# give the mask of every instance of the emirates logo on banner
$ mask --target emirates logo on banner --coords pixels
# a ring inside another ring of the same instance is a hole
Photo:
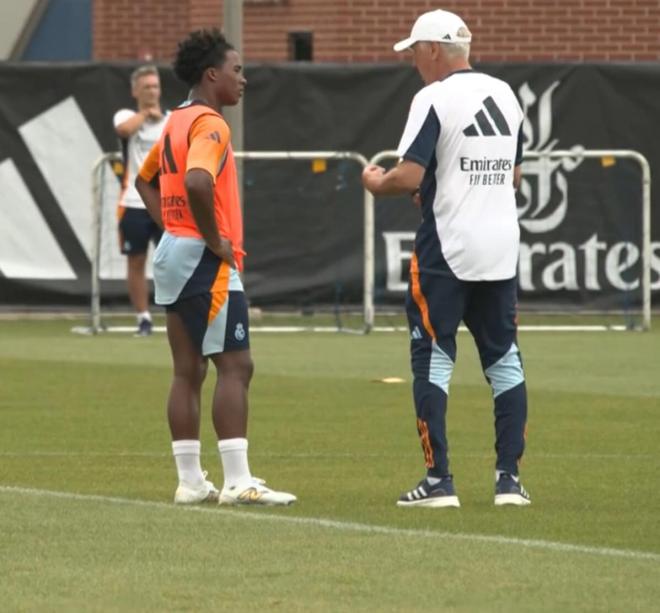
[[[585,149],[580,145],[575,145],[569,149],[575,153],[575,158],[527,160],[524,165],[524,175],[519,189],[518,204],[518,215],[521,226],[531,233],[543,233],[553,230],[559,226],[566,216],[568,204],[568,185],[566,174],[576,169],[582,162],[581,152]],[[525,140],[525,149],[534,151],[547,152],[554,150],[558,142],[556,138],[552,139],[553,118],[552,105],[552,95],[561,82],[557,80],[538,97],[526,82],[517,90],[524,114],[523,133]]]

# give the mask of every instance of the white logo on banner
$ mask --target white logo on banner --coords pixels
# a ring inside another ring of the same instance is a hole
[[[47,222],[33,198],[18,169],[11,158],[0,162],[0,180],[3,201],[8,204],[0,228],[0,270],[6,278],[26,279],[75,280],[76,275],[59,245]]]
[[[74,97],[70,97],[48,108],[20,126],[18,131],[68,223],[88,257],[92,250],[92,165],[104,153]],[[0,161],[0,184],[5,190],[7,198],[13,198],[14,204],[0,231],[0,270],[6,278],[60,279],[67,280],[78,278],[58,244],[59,238],[47,223],[12,160]],[[111,171],[106,173],[103,187],[105,195],[100,252],[100,278],[105,279],[125,279],[125,257],[120,254],[117,228],[116,205],[119,195],[119,184]],[[16,237],[24,236],[29,227],[29,243],[17,241]],[[147,259],[147,275],[151,277],[151,258]]]
[[[582,161],[580,154],[584,147],[577,145],[570,149],[576,153],[575,158],[529,160],[525,162],[525,173],[519,189],[521,203],[518,208],[519,223],[529,232],[540,233],[552,230],[559,226],[566,216],[568,204],[568,186],[565,173],[575,170]],[[518,91],[524,115],[522,130],[525,138],[525,148],[534,151],[548,152],[554,149],[559,139],[551,139],[553,122],[552,105],[552,94],[559,85],[560,81],[556,81],[543,92],[538,99],[526,81]],[[536,117],[536,131],[531,118],[533,112]],[[553,207],[549,206],[551,202],[557,202]]]

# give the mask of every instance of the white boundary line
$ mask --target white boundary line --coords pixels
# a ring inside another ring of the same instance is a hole
[[[0,451],[0,457],[20,458],[25,457],[100,457],[135,458],[171,458],[171,452],[165,451],[109,451],[105,452],[83,451],[67,451],[54,450],[50,451]],[[297,453],[251,452],[249,457],[291,460],[304,459],[317,459],[322,460],[336,458],[358,459],[363,458],[415,458],[419,456],[416,451],[396,453],[358,453],[342,452],[338,453],[326,452],[303,452]],[[562,454],[558,453],[533,453],[532,458],[542,460],[546,459],[619,460],[643,460],[660,459],[660,454],[645,454],[571,453]],[[452,458],[464,458],[493,459],[494,454],[452,452]],[[217,457],[217,451],[201,451],[202,457]]]
[[[601,325],[523,325],[518,327],[518,331],[529,332],[593,332],[626,331],[626,325],[615,325],[609,326]],[[250,326],[250,332],[267,333],[302,333],[306,332],[321,333],[337,333],[343,331],[334,326]],[[135,326],[107,326],[102,333],[135,333]],[[408,328],[404,326],[375,326],[371,332],[408,332]],[[75,326],[71,328],[71,333],[82,334],[91,334],[91,328],[84,326]],[[162,333],[166,332],[165,326],[153,326],[153,332]],[[460,326],[459,331],[466,332],[467,328]]]
[[[177,512],[213,513],[220,517],[227,515],[233,518],[256,521],[267,521],[295,525],[317,527],[349,532],[357,532],[414,538],[427,538],[476,542],[568,553],[594,555],[598,556],[660,562],[660,553],[580,545],[534,539],[522,539],[495,535],[443,532],[390,527],[312,517],[295,517],[243,510],[216,509],[199,506],[178,507],[173,504],[159,502],[98,495],[86,495],[66,492],[11,486],[0,486],[0,494],[14,494],[26,496],[44,497],[149,508]]]

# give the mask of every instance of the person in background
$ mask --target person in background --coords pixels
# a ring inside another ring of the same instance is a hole
[[[124,165],[121,196],[118,205],[119,235],[121,253],[127,256],[127,282],[129,297],[137,317],[137,336],[149,336],[152,331],[152,319],[149,307],[149,287],[146,275],[146,260],[149,243],[157,244],[161,236],[161,231],[148,213],[143,202],[134,185],[135,179],[144,160],[151,149],[159,139],[166,121],[166,117],[160,107],[161,86],[157,67],[150,65],[138,67],[131,75],[132,94],[137,103],[137,110],[121,109],[116,112],[113,120],[115,131],[121,140]]]

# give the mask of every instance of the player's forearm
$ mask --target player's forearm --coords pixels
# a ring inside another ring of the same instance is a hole
[[[157,225],[162,229],[163,227],[162,215],[160,203],[160,191],[147,182],[139,176],[138,176],[135,183],[136,188],[149,214]]]
[[[220,236],[215,217],[214,206],[214,197],[213,184],[211,179],[205,171],[197,171],[193,170],[186,174],[185,182],[189,205],[194,219],[199,231],[210,250],[217,254],[221,251],[221,243]]]
[[[419,182],[408,174],[402,171],[400,166],[396,166],[383,175],[381,184],[378,188],[378,195],[388,195],[407,194],[412,192],[419,186]]]
[[[413,192],[419,187],[425,171],[424,167],[414,162],[405,160],[387,172],[380,167],[371,165],[366,168],[363,173],[363,183],[365,187],[375,195],[386,195],[409,194]]]
[[[115,131],[120,138],[128,138],[138,130],[146,120],[146,114],[142,112],[137,112],[124,122],[115,127]]]

